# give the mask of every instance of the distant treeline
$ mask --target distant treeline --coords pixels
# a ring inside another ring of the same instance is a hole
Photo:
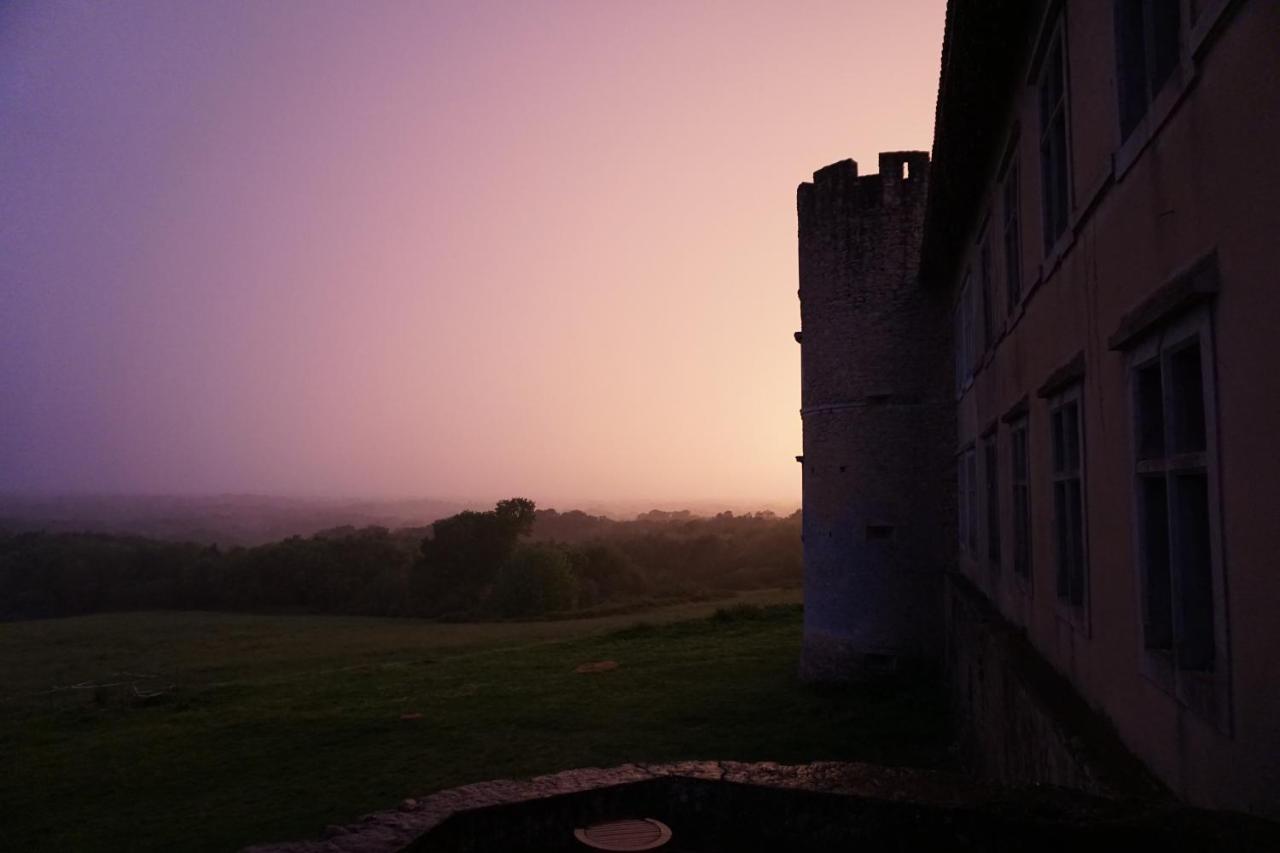
[[[706,517],[653,511],[626,522],[575,512],[538,511],[532,501],[518,498],[499,502],[492,511],[464,511],[423,528],[346,527],[252,547],[229,548],[105,534],[24,532],[0,535],[0,619],[34,618],[141,609],[265,610],[459,619],[528,617],[606,609],[661,601],[707,598],[729,591],[798,585],[801,577],[800,513],[783,518],[767,513]]]

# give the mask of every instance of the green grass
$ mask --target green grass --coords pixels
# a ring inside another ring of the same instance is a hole
[[[943,762],[946,728],[942,697],[927,682],[907,681],[870,690],[817,691],[799,686],[795,673],[801,633],[797,605],[733,610],[708,620],[716,605],[685,605],[646,614],[564,622],[441,625],[407,620],[193,613],[124,614],[0,625],[0,850],[233,850],[246,843],[316,836],[324,826],[396,804],[401,798],[482,779],[531,775],[579,766],[705,758],[798,762],[819,759],[856,759],[934,767]],[[176,685],[158,700],[139,701],[128,687],[49,691],[56,686],[129,680],[121,672],[158,676],[141,686]],[[614,672],[576,674],[580,663],[609,659],[621,664]],[[776,593],[738,599],[760,605],[794,597]]]

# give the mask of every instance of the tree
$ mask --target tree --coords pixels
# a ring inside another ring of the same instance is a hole
[[[536,517],[536,506],[533,500],[522,498],[513,498],[500,501],[496,504],[494,513],[501,522],[512,530],[517,537],[528,535],[532,528]]]
[[[494,510],[483,512],[467,511],[435,522],[432,526],[432,535],[422,541],[419,558],[414,567],[414,590],[418,611],[440,615],[473,613],[490,595],[499,570],[512,555],[520,538],[527,535],[532,528],[536,509],[535,502],[522,498],[499,501]]]
[[[572,609],[577,603],[578,584],[571,568],[568,555],[560,548],[550,545],[529,545],[518,548],[501,568],[493,593],[492,604],[499,614],[506,617],[531,616]]]

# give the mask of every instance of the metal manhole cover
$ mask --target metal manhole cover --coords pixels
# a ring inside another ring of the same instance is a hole
[[[672,838],[671,830],[663,823],[653,819],[646,818],[606,822],[575,830],[575,836],[580,842],[593,849],[609,851],[636,851],[653,850],[663,846]]]

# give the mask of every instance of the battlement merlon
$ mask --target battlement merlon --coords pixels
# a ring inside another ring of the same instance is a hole
[[[833,163],[814,172],[812,181],[801,183],[797,189],[797,212],[801,230],[822,219],[829,219],[835,210],[849,216],[857,211],[899,206],[904,199],[916,199],[922,202],[927,184],[929,164],[929,151],[907,151],[881,152],[878,157],[878,173],[859,177],[857,161],[847,159]]]
[[[917,180],[927,176],[929,164],[929,152],[925,151],[909,151],[882,152],[878,156],[878,172],[882,179],[886,181],[891,177],[901,180]]]

